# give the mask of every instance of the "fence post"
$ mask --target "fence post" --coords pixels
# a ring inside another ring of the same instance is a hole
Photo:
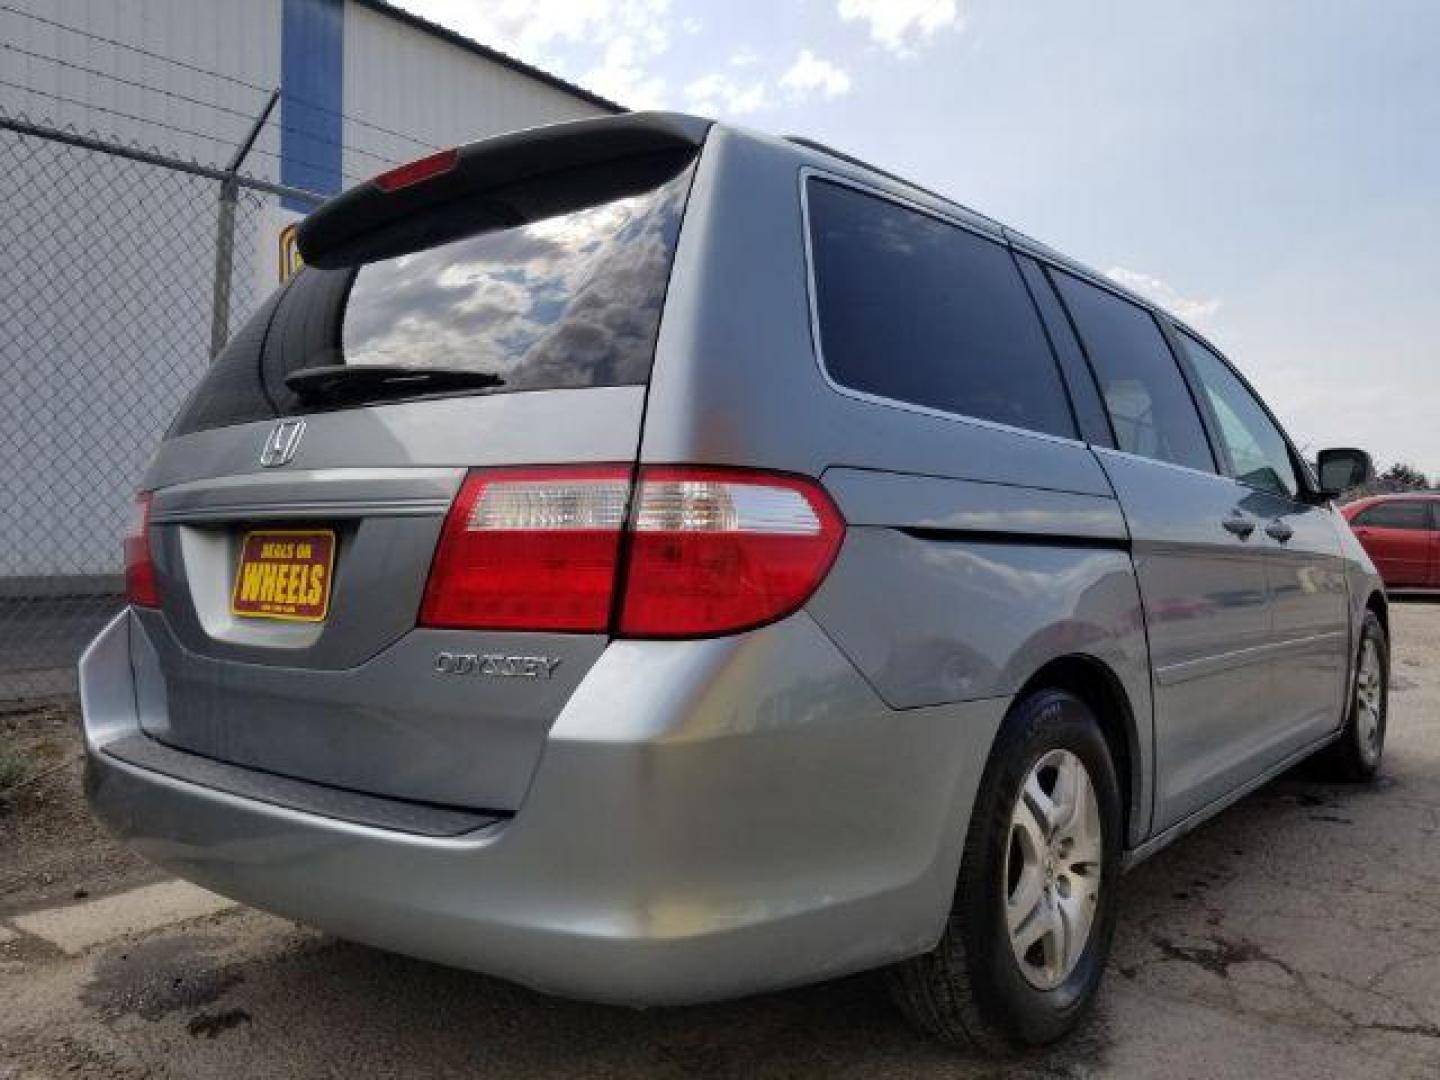
[[[225,170],[225,178],[221,181],[218,203],[214,274],[212,286],[212,318],[210,356],[213,361],[229,337],[230,301],[234,243],[235,211],[239,191],[238,172],[279,98],[281,91],[277,88],[272,93],[241,144],[237,148]]]

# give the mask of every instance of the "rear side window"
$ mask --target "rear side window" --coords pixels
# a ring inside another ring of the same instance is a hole
[[[303,399],[286,387],[285,376],[308,367],[374,365],[465,370],[493,374],[499,381],[484,393],[643,384],[648,377],[685,200],[694,168],[691,164],[650,190],[508,228],[487,230],[430,247],[349,267],[303,270],[237,333],[176,420],[172,435],[327,408],[377,403],[378,398],[350,395],[332,404]],[[402,395],[387,387],[382,398],[391,402]]]
[[[1214,471],[1215,465],[1195,404],[1174,358],[1154,318],[1144,308],[1065,273],[1053,271],[1055,283],[1071,313],[1100,386],[1120,450],[1205,471]]]
[[[1075,427],[1056,363],[1014,260],[1004,246],[938,219],[836,183],[813,179],[808,182],[809,223],[821,353],[829,376],[841,386],[884,398],[1074,438]]]
[[[1428,508],[1425,503],[1416,501],[1394,501],[1375,504],[1361,511],[1352,522],[1356,526],[1409,530],[1426,530],[1430,528]]]

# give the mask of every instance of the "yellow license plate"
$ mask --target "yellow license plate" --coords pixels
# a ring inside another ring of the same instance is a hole
[[[231,602],[231,612],[238,616],[308,622],[324,621],[328,613],[336,541],[334,532],[326,530],[258,530],[246,533],[243,540]]]

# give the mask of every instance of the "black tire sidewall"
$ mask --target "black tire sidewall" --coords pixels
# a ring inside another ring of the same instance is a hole
[[[1042,691],[1017,704],[1002,727],[979,793],[957,895],[959,923],[970,970],[978,979],[976,1006],[992,1024],[1027,1046],[1048,1043],[1064,1035],[1088,1008],[1101,981],[1114,931],[1123,839],[1123,819],[1119,788],[1109,749],[1091,710],[1081,699],[1062,691]],[[1063,748],[1078,756],[1090,774],[1099,805],[1104,846],[1101,893],[1089,940],[1080,960],[1062,985],[1044,992],[1027,982],[1010,946],[1004,902],[1004,876],[1014,802],[1033,765],[1044,753]]]

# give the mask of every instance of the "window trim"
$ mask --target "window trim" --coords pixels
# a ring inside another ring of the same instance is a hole
[[[995,236],[960,218],[845,175],[808,165],[798,168],[798,177],[808,314],[812,351],[821,379],[834,392],[857,401],[893,408],[912,413],[1073,446],[1086,446],[1063,369],[1051,343],[1048,329],[1015,258],[1015,249],[1005,236]],[[812,178],[842,186],[963,230],[995,245],[1008,254],[1042,333],[1076,432],[1074,436],[1059,435],[870,393],[845,386],[832,377],[824,358],[820,327],[808,186]]]

